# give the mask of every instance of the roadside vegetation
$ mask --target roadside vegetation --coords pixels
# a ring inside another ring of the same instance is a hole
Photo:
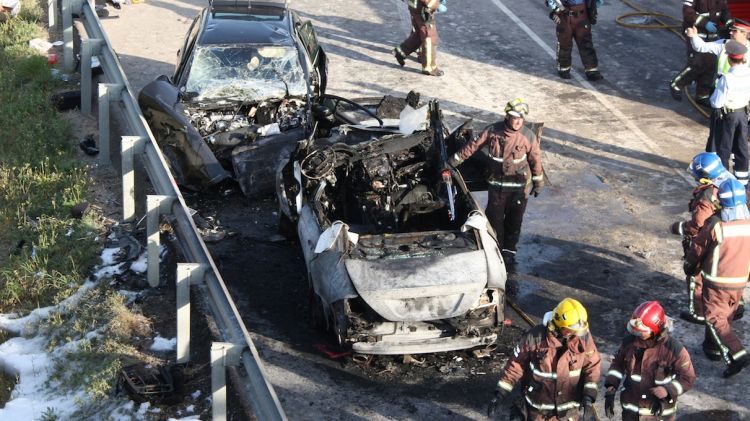
[[[67,88],[52,76],[47,58],[29,47],[28,40],[48,37],[44,31],[42,9],[32,0],[25,0],[19,17],[0,24],[0,113],[3,123],[0,132],[0,313],[27,314],[35,309],[57,304],[78,290],[98,262],[106,234],[101,218],[93,212],[71,212],[85,202],[89,180],[85,167],[77,160],[76,151],[79,135],[73,132],[68,118],[57,111],[49,100],[50,94]],[[151,360],[132,345],[135,337],[148,338],[151,333],[150,321],[126,305],[125,299],[104,282],[84,293],[81,303],[67,313],[53,313],[35,330],[48,338],[48,349],[55,360],[51,386],[62,391],[84,391],[89,399],[78,404],[83,411],[111,395],[119,371],[124,365]],[[16,379],[0,377],[0,409],[5,403]],[[55,411],[51,407],[44,418],[56,419]],[[0,343],[7,341],[7,334],[1,332]]]

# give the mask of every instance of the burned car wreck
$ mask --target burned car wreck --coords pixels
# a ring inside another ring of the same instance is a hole
[[[244,193],[249,196],[273,192],[275,171],[278,157],[294,148],[297,141],[307,136],[312,127],[311,107],[325,89],[327,58],[318,44],[314,29],[309,21],[303,22],[295,12],[286,8],[285,2],[247,0],[243,1],[214,0],[195,19],[178,54],[178,62],[173,77],[161,76],[143,88],[139,96],[139,104],[156,140],[166,157],[176,181],[183,187],[195,190],[204,189],[230,178],[236,179]]]
[[[437,102],[431,102],[429,106],[405,109],[400,120],[359,121],[353,118],[343,125],[340,118],[348,113],[335,110],[336,121],[328,136],[302,141],[287,164],[278,170],[278,194],[283,220],[295,226],[308,272],[310,308],[316,326],[332,333],[338,344],[364,354],[407,354],[459,350],[489,344],[495,341],[504,316],[506,270],[492,230],[480,207],[468,190],[460,173],[446,165],[445,145],[455,144],[461,129],[449,134],[443,127]],[[407,121],[422,123],[417,130],[404,126]]]

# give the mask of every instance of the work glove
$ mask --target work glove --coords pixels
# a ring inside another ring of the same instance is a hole
[[[538,180],[540,181],[533,181],[533,187],[531,191],[531,193],[534,197],[538,197],[539,193],[540,194],[544,184],[542,180]]]
[[[683,222],[681,221],[673,223],[670,227],[670,232],[675,235],[683,235],[683,230],[682,228]]]
[[[657,399],[652,399],[652,404],[650,409],[650,413],[654,416],[660,416],[662,413],[662,404],[661,400]]]
[[[551,11],[549,15],[549,18],[554,21],[557,25],[560,25],[561,23],[561,19],[559,15],[560,10],[558,9],[554,9],[556,10]]]
[[[495,413],[496,415],[498,405],[507,398],[510,393],[503,389],[497,388],[494,392],[494,396],[488,405],[487,412],[487,416],[493,420]]]
[[[652,395],[661,400],[667,398],[668,396],[668,392],[666,388],[662,386],[656,386],[658,387],[653,387],[649,389],[649,391]]]
[[[705,28],[708,32],[712,33],[716,33],[718,29],[715,23],[708,21],[710,22],[706,23]]]
[[[604,405],[605,415],[610,419],[614,417],[614,412],[615,398],[616,390],[613,388],[608,388],[605,394],[605,400]]]
[[[581,420],[584,421],[597,421],[597,420],[593,406],[593,401],[591,397],[585,396],[583,399],[583,412]]]
[[[697,270],[696,265],[690,264],[689,262],[685,261],[683,264],[683,269],[686,276],[692,276],[695,274],[696,268]]]

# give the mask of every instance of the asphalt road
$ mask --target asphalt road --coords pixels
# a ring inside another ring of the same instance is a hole
[[[519,271],[525,274],[518,302],[536,319],[566,295],[576,297],[587,306],[600,352],[614,353],[631,310],[644,299],[660,299],[671,315],[676,315],[684,301],[679,240],[668,235],[668,224],[684,216],[691,189],[686,168],[690,157],[701,151],[707,135],[706,121],[685,102],[674,102],[669,95],[666,83],[684,64],[684,45],[677,37],[665,30],[628,29],[615,24],[615,17],[633,11],[623,2],[612,0],[602,7],[593,35],[605,81],[590,83],[583,79],[580,61],[574,49],[574,79],[566,81],[557,78],[554,61],[555,33],[541,1],[488,0],[470,1],[449,0],[449,12],[438,17],[441,40],[438,61],[447,74],[441,78],[421,76],[413,59],[400,69],[389,52],[409,31],[408,15],[401,0],[370,2],[359,0],[296,0],[290,5],[314,23],[329,58],[329,93],[352,97],[402,94],[413,89],[440,100],[443,107],[461,115],[475,117],[475,126],[497,119],[506,101],[519,96],[531,105],[530,120],[544,122],[543,157],[550,184],[543,194],[529,202],[519,253]],[[271,200],[248,202],[237,195],[226,198],[216,195],[195,204],[213,210],[217,201],[224,203],[216,215],[224,227],[238,234],[211,246],[260,350],[277,391],[290,419],[484,419],[484,409],[504,357],[499,353],[489,360],[473,360],[468,352],[431,356],[424,368],[381,357],[365,368],[347,359],[332,361],[315,347],[326,340],[311,330],[307,319],[303,264],[294,243],[268,241],[275,232],[275,203]],[[159,74],[170,74],[185,32],[202,4],[194,1],[158,0],[124,7],[102,22],[136,91]],[[700,352],[703,330],[676,319],[673,333],[689,347],[699,378],[695,388],[681,399],[681,419],[750,419],[750,398],[742,391],[750,387],[750,372],[723,381],[720,364],[707,361]],[[676,0],[638,0],[641,8],[679,16],[682,2]],[[742,338],[746,336],[747,322],[736,324]]]

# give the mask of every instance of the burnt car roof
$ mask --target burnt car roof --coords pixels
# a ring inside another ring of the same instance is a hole
[[[204,29],[196,42],[200,45],[254,44],[293,45],[289,14],[286,8],[272,5],[254,5],[249,9],[245,3],[241,5],[234,2],[215,2],[208,10]]]

